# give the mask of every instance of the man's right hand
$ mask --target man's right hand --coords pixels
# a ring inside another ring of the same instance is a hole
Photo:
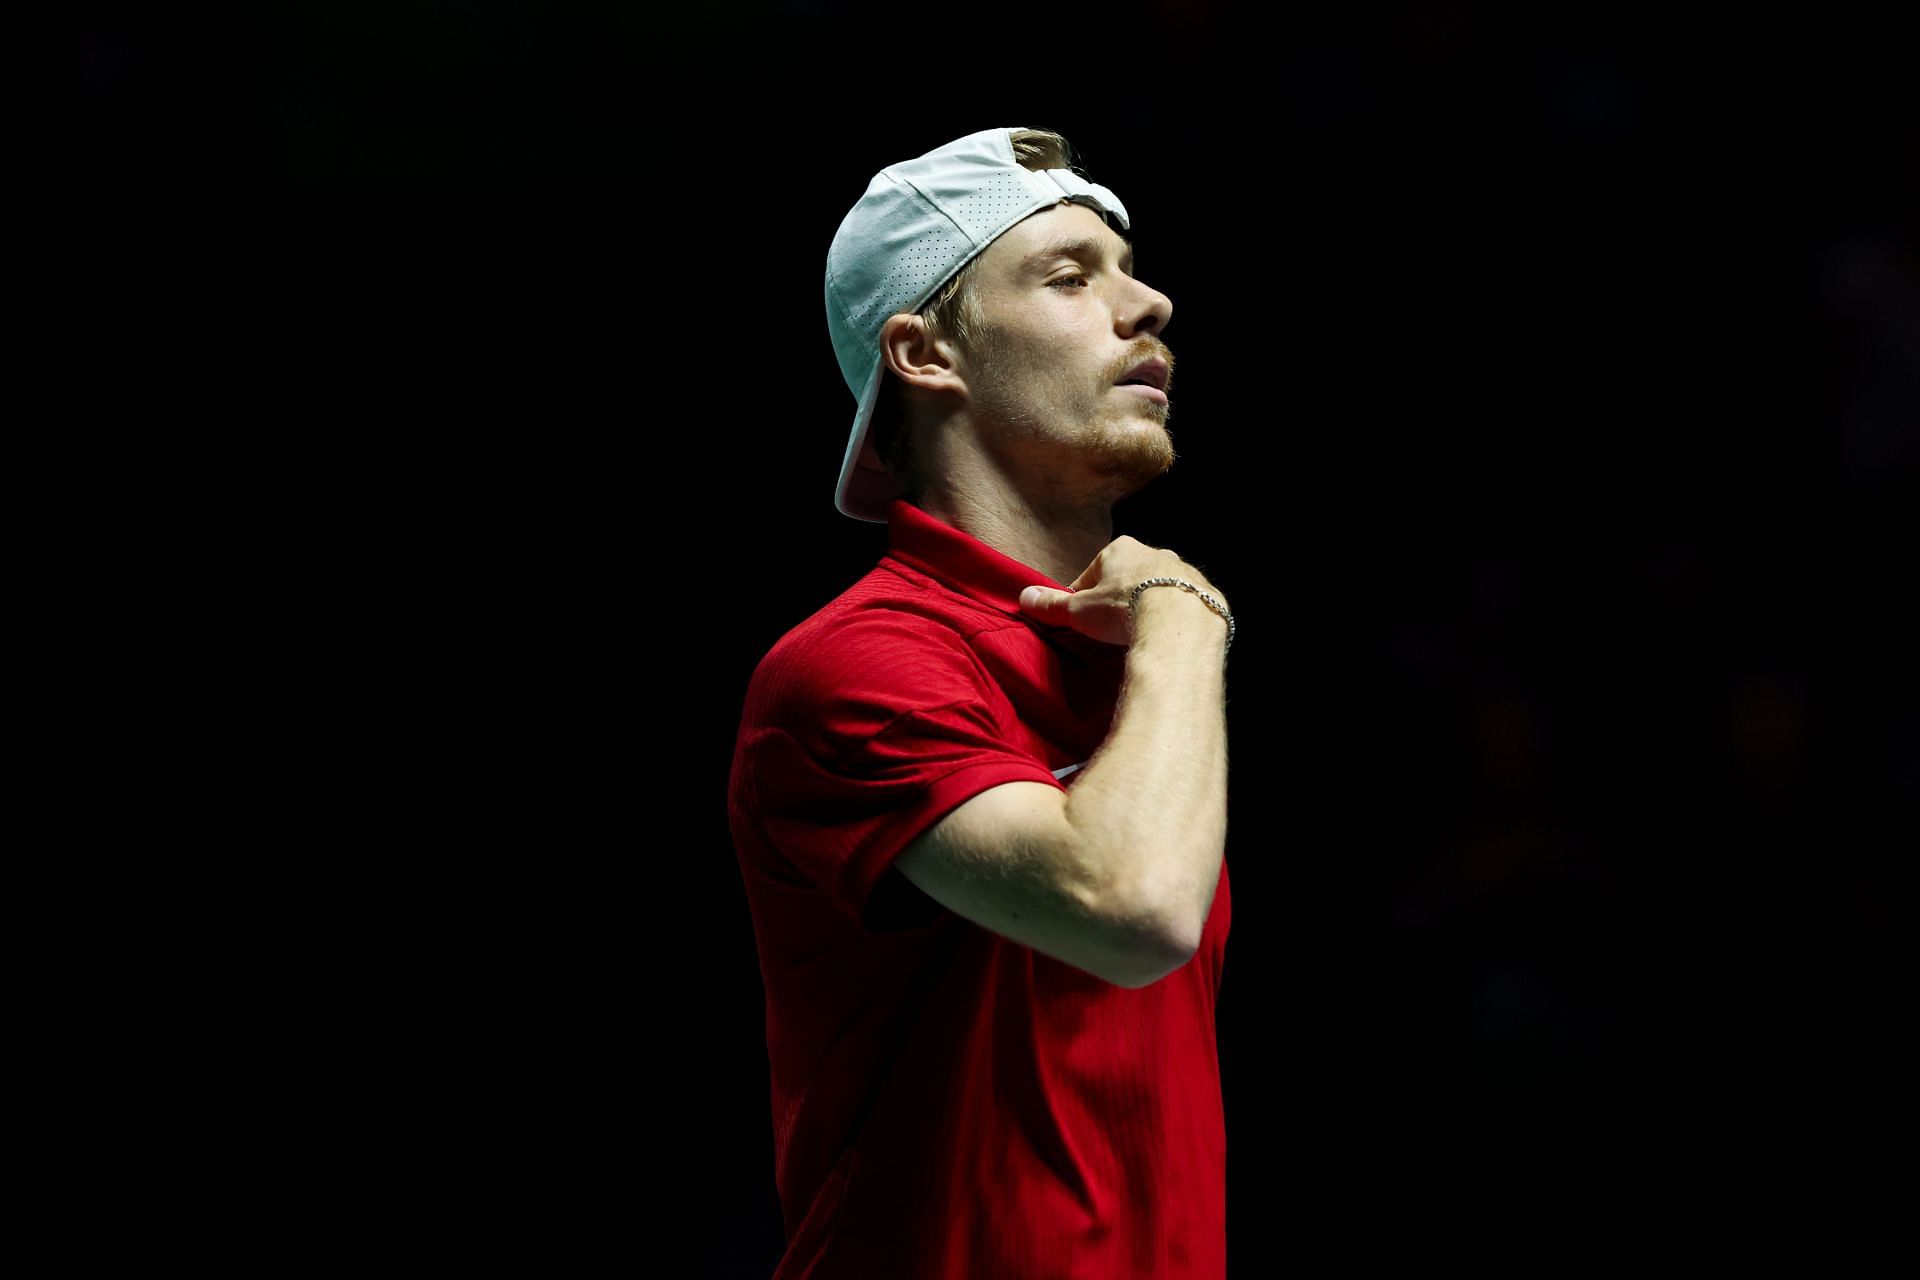
[[[1125,646],[1132,641],[1131,595],[1138,582],[1155,577],[1179,577],[1208,592],[1230,610],[1225,597],[1198,569],[1169,550],[1149,546],[1125,534],[1108,544],[1064,592],[1037,584],[1022,591],[1019,602],[1028,615],[1047,624],[1067,626],[1104,643]],[[1153,588],[1143,595],[1159,590],[1181,592],[1179,588]]]

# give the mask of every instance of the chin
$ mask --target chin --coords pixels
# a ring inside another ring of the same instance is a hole
[[[1098,473],[1110,480],[1127,486],[1127,493],[1139,488],[1171,469],[1176,455],[1167,433],[1163,428],[1149,433],[1133,433],[1122,447],[1108,450],[1097,466]]]

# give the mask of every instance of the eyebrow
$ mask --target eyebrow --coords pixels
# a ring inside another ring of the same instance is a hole
[[[1021,264],[1021,274],[1033,273],[1046,263],[1060,257],[1078,257],[1086,259],[1099,259],[1104,255],[1105,246],[1090,236],[1057,240],[1026,255]],[[1131,276],[1134,263],[1133,245],[1123,237],[1119,237],[1125,249],[1120,258],[1120,268]]]

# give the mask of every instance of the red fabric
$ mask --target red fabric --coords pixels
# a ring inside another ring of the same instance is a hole
[[[1197,956],[1171,976],[1129,991],[1006,939],[942,908],[890,865],[903,848],[966,798],[1011,780],[1066,787],[1110,731],[1126,650],[1026,619],[1016,601],[1025,585],[1062,585],[899,499],[888,513],[889,551],[872,571],[773,645],[749,683],[729,784],[729,819],[749,902],[765,987],[777,1181],[788,1243],[775,1280],[1193,1278],[1225,1276],[1225,1142],[1214,1010],[1232,909],[1225,865]]]

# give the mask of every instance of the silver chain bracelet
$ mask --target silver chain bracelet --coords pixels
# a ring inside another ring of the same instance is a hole
[[[1163,585],[1179,586],[1196,595],[1211,609],[1226,620],[1229,630],[1225,652],[1230,652],[1235,626],[1233,616],[1217,598],[1188,581],[1172,577],[1155,577],[1143,581],[1134,587],[1129,600],[1130,616],[1134,610],[1140,593],[1148,587]]]

